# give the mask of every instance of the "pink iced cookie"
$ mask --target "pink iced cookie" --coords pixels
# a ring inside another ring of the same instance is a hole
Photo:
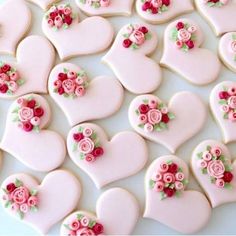
[[[212,207],[214,208],[225,203],[236,202],[236,161],[233,162],[231,155],[227,147],[218,141],[212,140],[206,140],[199,144],[195,149],[193,153],[191,161],[191,165],[193,173],[210,200]]]
[[[139,206],[137,201],[133,195],[127,191],[123,189],[119,188],[113,188],[108,190],[101,195],[97,202],[96,209],[96,216],[91,213],[83,211],[79,211],[75,212],[67,217],[63,222],[61,226],[60,236],[85,235],[127,235],[131,234],[138,220],[139,214]]]
[[[66,153],[66,149],[64,141],[58,133],[48,130],[44,130],[47,126],[50,120],[51,114],[50,108],[47,101],[42,96],[34,94],[29,94],[17,99],[10,107],[8,113],[5,131],[2,140],[0,144],[0,148],[14,156],[17,159],[30,168],[37,171],[50,171],[60,166],[64,160]]]
[[[51,6],[57,2],[61,1],[59,0],[26,0],[33,3],[37,5],[44,10],[46,10]]]
[[[136,9],[138,14],[145,20],[153,24],[159,24],[164,23],[180,15],[191,12],[195,9],[194,8],[191,0],[184,0],[186,1],[180,0],[136,0]]]
[[[168,155],[170,156],[163,156],[158,158],[152,163],[147,171],[145,183],[146,195],[146,206],[144,214],[144,217],[153,219],[160,222],[177,231],[184,234],[192,234],[202,229],[209,221],[211,214],[211,207],[206,197],[201,193],[197,191],[185,190],[188,183],[189,172],[186,163],[178,157]]]
[[[0,5],[0,27],[1,25],[0,34],[0,53],[9,54],[14,55],[15,53],[16,47],[20,40],[22,39],[29,29],[31,24],[31,13],[24,0],[10,0],[6,1],[1,1],[5,3]]]
[[[16,174],[9,177],[2,184],[0,192],[0,200],[3,207],[7,213],[32,227],[40,233],[44,235],[48,232],[53,225],[60,221],[76,208],[81,194],[81,187],[79,181],[70,172],[63,170],[58,170],[48,174],[44,179],[41,184],[32,177],[26,174]]]
[[[195,0],[195,3],[198,10],[208,22],[209,22],[213,29],[216,35],[219,36],[225,33],[233,31],[236,31],[236,27],[235,23],[236,19],[236,4],[235,0],[221,0],[215,1],[209,0]]]
[[[75,164],[88,174],[95,184],[98,189],[108,184],[117,180],[122,179],[135,174],[141,170],[146,164],[148,157],[148,150],[145,141],[137,134],[133,132],[122,132],[116,135],[110,140],[108,138],[104,131],[99,126],[90,123],[82,124],[71,129],[67,138],[67,146],[70,158],[72,159]]]
[[[55,101],[61,108],[65,114],[71,126],[73,126],[84,121],[89,120],[99,119],[107,117],[118,111],[121,105],[123,100],[124,92],[122,87],[120,83],[115,78],[111,78],[107,76],[100,76],[90,81],[85,72],[79,67],[73,64],[68,63],[64,63],[56,66],[52,71],[49,78],[49,92],[51,96]]]
[[[192,83],[198,85],[205,85],[212,82],[217,79],[221,69],[221,65],[219,59],[214,53],[207,49],[199,48],[203,42],[203,33],[199,26],[193,21],[189,19],[181,19],[171,23],[166,29],[164,39],[164,51],[163,56],[161,60],[161,64],[165,67],[170,69],[175,72],[179,74],[187,80]]]
[[[148,93],[154,91],[160,84],[162,79],[162,75],[160,67],[158,63],[146,56],[152,53],[156,49],[157,45],[157,35],[151,28],[144,24],[128,24],[122,28],[119,32],[113,45],[109,52],[104,56],[102,60],[112,69],[116,76],[121,82],[126,89],[133,93],[137,94]]]
[[[42,28],[44,33],[53,44],[57,50],[58,53],[61,60],[65,60],[76,56],[92,54],[98,53],[103,51],[109,47],[113,39],[114,33],[112,26],[109,21],[101,17],[90,17],[80,22],[78,16],[69,4],[62,4],[60,5],[52,6],[45,14],[42,24]]]
[[[140,134],[144,137],[152,141],[163,145],[173,153],[175,153],[178,147],[195,135],[202,129],[206,119],[206,107],[199,97],[190,92],[179,92],[173,96],[168,105],[166,104],[157,97],[153,95],[142,95],[135,98],[131,103],[129,109],[129,120],[132,127]]]

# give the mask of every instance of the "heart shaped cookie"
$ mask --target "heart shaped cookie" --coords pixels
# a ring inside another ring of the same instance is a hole
[[[156,49],[157,43],[157,35],[151,28],[146,25],[138,25],[130,24],[125,26],[120,30],[112,47],[108,53],[104,56],[102,60],[112,69],[116,76],[120,81],[126,89],[133,93],[137,94],[148,93],[154,91],[160,84],[162,79],[162,75],[160,67],[155,61],[151,59],[146,56],[152,53]]]
[[[162,0],[157,2],[153,1],[152,2],[148,0],[136,0],[136,9],[139,16],[148,22],[154,24],[159,24],[164,23],[180,15],[191,12],[195,9],[194,8],[191,0],[184,0],[186,1],[178,0],[173,0],[175,1],[169,0]]]
[[[10,106],[8,113],[4,135],[0,144],[0,148],[14,156],[17,159],[30,168],[37,171],[49,171],[55,169],[61,165],[66,155],[66,147],[63,138],[56,132],[44,129],[50,121],[51,113],[48,103],[44,98],[39,95],[34,94],[30,94],[19,98]]]
[[[233,31],[236,31],[236,24],[235,26],[236,17],[235,13],[236,9],[236,2],[233,0],[220,0],[216,1],[212,0],[207,1],[203,0],[195,0],[195,3],[198,10],[203,17],[209,22],[213,29],[216,35],[219,36],[225,33]]]
[[[144,215],[144,217],[153,219],[160,222],[177,231],[184,234],[191,234],[195,233],[204,227],[209,221],[211,214],[211,207],[206,197],[202,193],[195,191],[185,190],[188,180],[188,167],[184,161],[175,156],[168,155],[157,158],[150,166],[147,171],[145,182],[146,198],[146,205]]]
[[[152,141],[163,145],[174,154],[178,147],[195,135],[202,129],[206,119],[207,113],[206,108],[201,99],[191,92],[180,92],[175,94],[170,101],[168,106],[157,97],[153,95],[142,95],[135,98],[131,103],[129,109],[129,120],[132,127],[140,134],[144,137]]]
[[[193,21],[189,19],[180,19],[173,22],[167,27],[165,31],[164,42],[164,52],[161,61],[161,65],[179,74],[187,80],[192,83],[198,85],[205,85],[210,83],[217,79],[221,69],[221,64],[218,58],[214,53],[207,49],[199,48],[203,42],[203,33],[199,26]]]
[[[148,150],[145,141],[140,136],[133,132],[122,132],[114,136],[110,141],[104,131],[99,126],[90,123],[86,123],[75,127],[69,132],[67,139],[67,146],[69,155],[73,162],[89,175],[98,189],[108,184],[117,180],[122,179],[135,174],[141,170],[146,164],[148,157]]]
[[[132,13],[132,8],[134,0],[98,0],[93,1],[87,0],[76,0],[76,2],[79,8],[86,14],[90,16],[98,15],[106,17],[109,16],[119,16],[117,15],[126,16],[130,16]]]
[[[19,0],[17,1],[13,0],[9,0],[3,2],[0,7],[0,42],[0,53],[9,54],[14,55],[15,53],[16,47],[20,40],[22,39],[29,29],[31,24],[31,13],[29,9],[24,0]],[[17,28],[16,26],[17,23]]]
[[[77,235],[128,235],[132,233],[134,227],[138,220],[139,214],[139,206],[137,201],[133,195],[127,191],[123,189],[119,188],[114,188],[108,190],[101,195],[97,202],[96,210],[97,216],[93,214],[88,212],[82,211],[75,212],[66,218],[61,227],[60,236]],[[119,222],[119,224],[116,223]]]
[[[65,60],[76,56],[92,54],[98,53],[103,51],[109,47],[113,39],[114,33],[112,26],[109,21],[101,17],[91,17],[87,18],[81,22],[79,22],[79,18],[77,14],[74,13],[72,7],[68,4],[63,4],[51,7],[48,12],[45,13],[42,24],[42,28],[44,33],[56,48],[58,53],[61,60]]]
[[[231,163],[231,155],[227,147],[218,141],[212,140],[206,140],[199,144],[195,149],[193,153],[191,161],[191,165],[193,173],[207,195],[210,201],[213,208],[225,203],[236,202],[236,162]]]
[[[40,185],[34,178],[26,174],[14,174],[7,178],[2,184],[0,192],[0,200],[3,207],[7,213],[32,227],[45,236],[50,229],[54,225],[61,220],[76,208],[81,194],[81,187],[79,181],[70,172],[62,170],[58,170],[48,174],[44,179]]]
[[[44,10],[46,10],[51,6],[57,2],[61,1],[59,0],[26,0],[33,3],[37,5]]]
[[[33,92],[38,93],[47,93],[47,80],[51,69],[54,63],[55,57],[55,52],[52,46],[46,38],[39,36],[29,36],[22,41],[19,45],[17,51],[17,63],[10,63],[3,61],[0,62],[0,98],[13,98],[29,93]],[[34,46],[37,45],[37,47]]]
[[[52,71],[50,75],[48,84],[49,90],[50,95],[61,108],[65,114],[71,126],[73,126],[81,122],[88,120],[99,119],[107,117],[113,114],[118,111],[123,101],[124,92],[122,87],[120,83],[116,79],[105,76],[101,76],[89,81],[87,76],[85,72],[79,67],[73,64],[68,63],[64,63],[56,66]]]

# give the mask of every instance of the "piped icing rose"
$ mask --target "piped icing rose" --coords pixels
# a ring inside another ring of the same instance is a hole
[[[96,9],[98,9],[102,7],[107,7],[111,4],[112,0],[80,0],[80,3],[88,5]]]
[[[210,7],[221,7],[225,5],[230,1],[228,0],[202,0],[203,2],[204,3],[208,5]]]
[[[165,12],[168,11],[168,8],[171,3],[171,0],[141,0],[142,4],[142,10],[151,14],[160,14]]]

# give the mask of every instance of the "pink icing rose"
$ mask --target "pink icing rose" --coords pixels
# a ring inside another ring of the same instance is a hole
[[[47,22],[50,27],[53,27],[54,25],[54,21],[52,19],[48,19],[48,21]]]
[[[182,190],[184,187],[183,183],[178,181],[177,182],[176,180],[175,185],[176,190]]]
[[[152,176],[152,180],[157,181],[163,180],[162,179],[162,174],[160,173],[156,173]]]
[[[78,77],[75,79],[75,83],[79,85],[81,85],[87,80],[83,77]]]
[[[89,138],[85,138],[81,140],[78,144],[78,148],[81,153],[86,154],[91,153],[94,149],[94,142]]]
[[[220,2],[224,5],[226,5],[227,4],[229,0],[220,0]]]
[[[85,95],[86,91],[84,87],[82,86],[77,86],[75,90],[75,92],[76,96],[81,97]]]
[[[203,153],[203,160],[208,161],[210,161],[212,158],[212,154],[210,152],[206,151]]]
[[[93,131],[91,128],[87,127],[85,129],[84,127],[83,134],[85,137],[90,137],[92,135]]]
[[[235,109],[236,107],[236,96],[231,96],[228,101],[228,104],[230,108]]]
[[[29,192],[27,188],[22,186],[23,187],[19,187],[14,190],[11,194],[11,198],[13,201],[14,202],[20,205],[26,202],[27,202],[27,201],[29,197]]]
[[[236,53],[236,40],[232,42],[231,45],[231,49],[233,53]]]
[[[31,198],[30,196],[27,202],[28,206],[33,207],[33,206],[37,206],[39,201],[38,199],[39,198],[35,196],[31,196]]]
[[[10,75],[10,79],[13,81],[17,81],[20,77],[18,72],[16,70],[14,73],[13,71]]]
[[[72,13],[72,9],[69,7],[65,7],[64,10],[64,14],[66,15],[70,15]]]
[[[185,176],[184,175],[182,172],[179,172],[175,174],[175,176],[176,180],[181,181],[183,181]]]
[[[229,111],[229,115],[228,118],[232,121],[234,121],[232,122],[236,121],[236,112],[231,111],[230,113]]]
[[[142,45],[145,41],[145,35],[140,31],[136,29],[136,31],[135,29],[131,35],[130,35],[129,39],[134,43],[138,45]]]
[[[7,74],[3,73],[0,74],[0,79],[3,81],[9,81],[10,79],[10,78]]]
[[[64,90],[67,94],[71,94],[74,93],[75,89],[75,84],[74,80],[68,79],[66,81],[65,79],[62,83],[62,88],[63,86]]]
[[[152,6],[155,8],[160,8],[162,5],[162,0],[151,0]]]
[[[68,233],[68,236],[76,236],[76,232],[72,230]]]
[[[30,121],[30,123],[34,126],[39,126],[41,121],[42,120],[38,117],[33,117]]]
[[[56,80],[54,83],[54,87],[57,89],[61,87],[62,86],[62,82],[60,80]]]
[[[222,179],[217,179],[215,183],[217,187],[222,188],[224,188],[225,184],[224,180]]]
[[[29,206],[25,203],[21,205],[20,206],[20,211],[24,213],[27,213],[29,210]]]
[[[160,181],[158,181],[155,183],[155,187],[154,187],[157,192],[159,192],[163,191],[164,187],[164,183]]]
[[[232,86],[228,89],[229,96],[230,95],[231,96],[236,95],[236,87]]]
[[[96,160],[95,156],[94,156],[91,154],[87,154],[85,158],[86,161],[89,162],[94,162]]]
[[[18,111],[19,119],[23,122],[24,122],[28,121],[32,119],[34,115],[33,109],[32,109],[28,107],[23,107]]]
[[[54,19],[54,23],[57,28],[61,28],[63,24],[63,20],[61,16],[56,16],[55,21]]]
[[[223,112],[228,113],[230,109],[228,105],[223,105],[222,104],[221,109]]]
[[[151,133],[153,130],[154,129],[152,124],[148,123],[147,122],[144,126],[144,130],[147,132]]]
[[[161,107],[161,113],[166,114],[168,113],[168,108],[167,107],[163,107],[162,109]]]
[[[169,173],[165,173],[163,176],[163,181],[166,183],[171,183],[175,181],[175,178],[173,174]]]
[[[180,29],[178,32],[178,39],[182,41],[182,42],[186,42],[190,40],[191,36],[191,33],[187,31],[187,30],[183,28],[184,29]]]
[[[146,115],[145,114],[141,114],[140,116],[139,114],[138,120],[139,118],[139,122],[142,124],[145,124],[147,121],[148,120]]]
[[[77,236],[93,236],[96,234],[93,232],[94,231],[88,228],[81,228],[83,229],[79,229],[76,233]]]
[[[212,155],[217,156],[215,157],[220,157],[222,153],[222,151],[220,147],[213,147],[211,150]]]
[[[176,43],[176,47],[180,49],[183,47],[183,42],[179,40],[177,40]]]
[[[87,227],[89,224],[89,218],[85,216],[80,220],[82,226]]]
[[[110,4],[110,0],[100,0],[100,3],[101,7],[108,7]]]
[[[203,169],[207,167],[207,162],[204,160],[199,160],[198,163],[199,168]]]
[[[196,32],[197,30],[198,29],[194,26],[190,26],[188,29],[188,32],[192,33],[191,34]]]
[[[18,204],[14,203],[11,205],[11,210],[15,212],[17,212],[19,210],[20,206]]]
[[[161,163],[159,166],[158,170],[162,173],[166,173],[167,172],[169,167],[168,164],[164,163]]]
[[[76,72],[70,71],[70,73],[69,71],[67,75],[68,79],[73,79],[71,80],[76,79],[77,75]]]
[[[158,104],[159,103],[155,100],[150,100],[148,105],[150,105],[148,106],[152,109],[156,109]]]
[[[153,125],[160,123],[162,118],[162,114],[159,110],[155,109],[153,109],[149,111],[147,115],[148,117],[148,122]]]
[[[18,88],[18,86],[16,82],[14,81],[10,81],[8,84],[8,88],[13,92],[15,92]]]
[[[223,163],[221,162],[223,161],[217,160],[213,160],[208,163],[207,171],[210,176],[219,179],[217,178],[222,178],[224,176],[225,168]]]
[[[69,225],[70,229],[72,229],[74,231],[78,230],[80,227],[80,221],[76,219],[72,221]]]
[[[130,34],[132,33],[134,29],[132,25],[128,25],[130,26],[127,26],[126,31],[129,35]]]
[[[65,5],[63,4],[61,4],[57,6],[58,10],[64,10]]]

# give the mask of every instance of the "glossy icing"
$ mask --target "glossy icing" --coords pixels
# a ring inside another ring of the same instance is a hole
[[[33,3],[37,5],[44,10],[46,10],[52,5],[60,1],[61,0],[26,0]]]

